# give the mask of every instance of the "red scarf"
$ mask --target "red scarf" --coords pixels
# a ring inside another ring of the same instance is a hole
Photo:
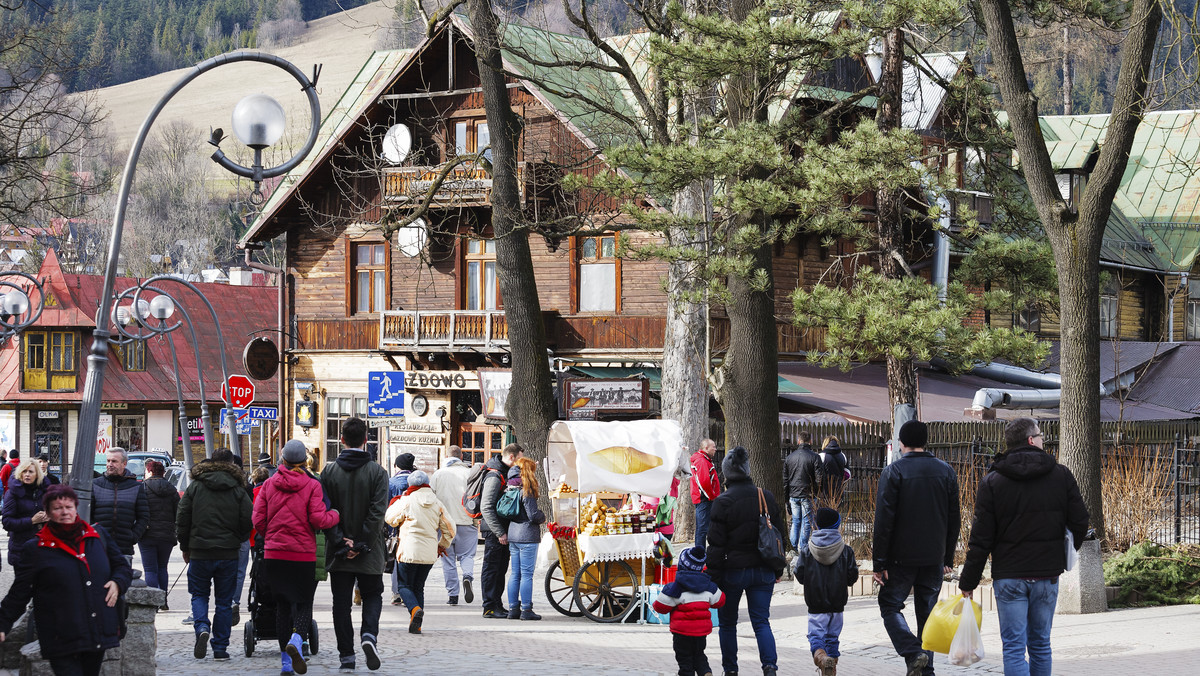
[[[425,488],[430,488],[429,484],[423,484],[416,486],[409,486],[404,493],[405,496],[409,495],[417,490]]]
[[[90,574],[90,566],[87,561],[84,551],[84,539],[89,538],[99,538],[98,533],[86,522],[77,517],[73,524],[64,525],[51,521],[47,522],[47,527],[42,529],[38,533],[38,546],[60,549],[72,556],[82,561]]]

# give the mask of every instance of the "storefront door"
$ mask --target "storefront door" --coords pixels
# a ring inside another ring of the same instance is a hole
[[[61,466],[62,460],[62,450],[66,442],[65,435],[65,420],[67,412],[56,410],[52,411],[33,411],[33,453],[35,457],[44,453],[48,454],[50,464]]]

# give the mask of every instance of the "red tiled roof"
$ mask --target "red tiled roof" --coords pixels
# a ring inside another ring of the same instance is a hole
[[[88,327],[92,326],[103,284],[102,276],[63,274],[52,251],[48,253],[39,275],[47,291],[55,296],[58,306],[46,308],[36,326],[81,328],[77,358],[79,376],[75,392],[21,392],[19,340],[9,340],[0,349],[0,401],[76,402],[81,400],[92,339]],[[195,283],[213,305],[224,337],[226,361],[230,374],[243,373],[241,354],[253,331],[276,328],[277,292],[274,288]],[[111,349],[104,380],[103,397],[104,402],[176,402],[175,379],[168,340],[164,336],[147,340],[147,362],[145,372],[127,372]],[[202,301],[183,285],[165,281],[159,287],[173,296],[188,312],[195,327],[208,402],[212,405],[220,401],[221,371],[217,329]],[[186,324],[173,332],[185,402],[198,402],[200,398],[195,351]],[[277,401],[277,380],[256,381],[256,400],[264,403]],[[116,293],[137,285],[142,280],[117,278]],[[183,320],[178,310],[172,319]]]

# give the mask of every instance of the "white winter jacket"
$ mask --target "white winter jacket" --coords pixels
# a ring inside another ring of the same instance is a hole
[[[430,487],[422,486],[392,503],[386,511],[384,519],[387,524],[399,528],[399,544],[397,560],[404,563],[431,564],[437,561],[439,547],[446,548],[452,542],[456,526],[449,519],[445,508]]]

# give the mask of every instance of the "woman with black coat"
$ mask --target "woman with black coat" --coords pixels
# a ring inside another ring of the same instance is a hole
[[[47,520],[47,516],[41,505],[44,488],[40,465],[35,459],[29,459],[19,465],[13,473],[9,489],[5,497],[2,510],[2,520],[4,529],[9,531],[8,563],[14,567],[18,565],[22,546],[33,537]]]
[[[146,466],[149,477],[143,483],[149,507],[148,527],[138,543],[148,586],[166,590],[169,585],[168,563],[172,552],[177,543],[176,520],[180,496],[174,485],[164,478],[165,469],[162,463],[154,460],[147,460]],[[165,600],[161,610],[165,611],[169,609]]]
[[[784,569],[773,569],[766,564],[758,549],[759,489],[751,481],[748,451],[737,445],[726,456],[721,466],[728,487],[713,502],[708,535],[707,570],[726,597],[726,603],[718,610],[719,628],[718,634],[724,673],[738,673],[736,628],[741,598],[745,596],[751,623],[756,637],[760,661],[764,676],[775,676],[778,667],[776,646],[769,620],[770,605],[775,583],[781,578]],[[783,516],[774,495],[762,488],[771,524],[778,532],[781,542],[786,541]]]
[[[36,537],[25,544],[15,572],[15,580],[0,605],[0,642],[4,641],[14,622],[21,616],[32,598],[41,653],[56,674],[80,674],[94,676],[100,673],[105,651],[120,644],[120,621],[116,607],[118,597],[130,586],[131,569],[115,542],[100,526],[93,526],[77,517],[77,495],[70,486],[56,485],[48,488],[43,498],[43,508],[50,520]]]

